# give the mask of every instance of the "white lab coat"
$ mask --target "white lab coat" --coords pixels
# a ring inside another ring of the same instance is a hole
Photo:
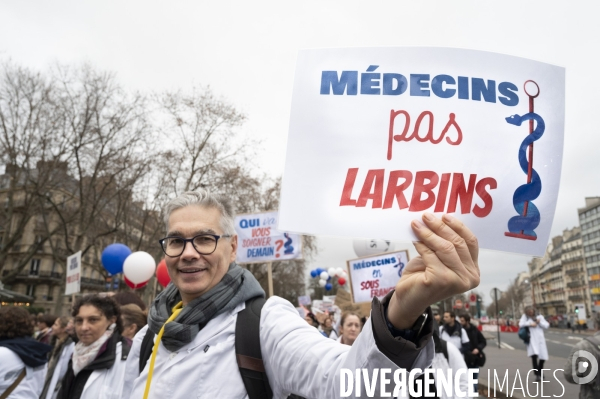
[[[8,399],[27,399],[38,398],[43,389],[47,368],[47,364],[34,368],[26,367],[18,355],[6,347],[0,347],[0,395],[5,392],[8,387],[17,379],[23,368],[26,368],[26,375],[15,389],[8,397]]]
[[[443,353],[436,353],[432,363],[432,368],[435,370],[441,370],[446,376],[448,369],[452,370],[452,378],[453,394],[457,393],[454,387],[454,383],[457,370],[462,369],[469,371],[461,353],[454,345],[447,345],[448,357],[447,361]],[[459,377],[459,388],[461,392],[465,393],[465,397],[467,397],[469,387],[468,384],[468,373],[462,373]],[[454,395],[450,396],[447,396],[445,390],[441,389],[440,395],[441,393],[440,399],[453,399],[459,397]]]
[[[340,397],[340,368],[354,369],[359,368],[369,369],[369,376],[374,368],[398,369],[396,365],[379,351],[374,340],[371,323],[366,324],[353,346],[342,345],[334,340],[323,337],[318,331],[303,320],[290,302],[278,297],[271,297],[265,304],[262,310],[260,324],[260,336],[263,361],[275,399],[286,398],[292,392],[307,398],[320,398],[327,399]],[[148,399],[237,398],[248,398],[236,361],[234,348],[237,313],[246,307],[243,302],[232,311],[216,316],[198,333],[194,340],[176,352],[170,352],[163,345],[159,345]],[[128,359],[122,398],[143,398],[150,360],[144,369],[139,375],[139,358],[140,346],[148,328],[144,327],[134,338],[133,345]],[[430,365],[434,354],[434,343],[431,339],[416,358],[412,368],[425,368]],[[364,385],[360,390],[364,398],[365,390]]]
[[[55,399],[57,396],[59,390],[56,390],[57,383],[62,380],[68,368],[68,365],[74,350],[75,343],[71,342],[68,346],[67,344],[62,350],[56,365],[47,391],[46,398],[42,399]]]
[[[120,399],[124,381],[126,360],[121,360],[122,352],[122,343],[117,342],[115,352],[115,364],[109,369],[94,370],[89,377],[82,392],[81,399]]]
[[[530,342],[527,346],[527,355],[529,356],[537,355],[540,360],[548,360],[548,352],[543,329],[549,329],[549,324],[542,315],[538,315],[535,320],[523,314],[519,322],[519,327],[529,327],[530,335]],[[530,323],[534,322],[538,323],[536,327],[532,327]]]
[[[439,329],[440,334],[440,338],[451,344],[458,349],[461,350],[463,344],[470,342],[468,335],[464,329],[465,328],[461,328],[461,337],[453,336],[449,336],[447,332],[443,328],[443,326],[440,326]]]

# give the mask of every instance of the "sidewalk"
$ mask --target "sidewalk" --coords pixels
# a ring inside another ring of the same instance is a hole
[[[573,333],[571,329],[563,328],[552,328],[552,327],[547,330],[554,332],[563,333],[567,333],[571,335],[592,335],[597,334],[598,330],[591,329],[581,330],[575,330]]]
[[[495,384],[498,397],[504,396],[518,398],[544,397],[577,398],[579,394],[579,386],[566,382],[562,370],[567,359],[552,357],[545,363],[544,368],[549,370],[544,371],[543,384],[535,382],[535,377],[531,371],[529,381],[527,383],[527,374],[531,369],[531,359],[527,357],[526,352],[521,350],[499,349],[495,340],[490,339],[484,351],[487,359],[485,366],[480,369],[479,378],[479,384],[488,388],[493,395]],[[504,378],[508,369],[508,379]]]

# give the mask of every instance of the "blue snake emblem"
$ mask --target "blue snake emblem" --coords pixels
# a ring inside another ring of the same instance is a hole
[[[284,237],[287,239],[284,245],[285,251],[284,249],[284,254],[293,254],[294,248],[291,244],[292,244],[292,240],[288,233],[284,233]]]
[[[537,199],[541,192],[542,188],[541,180],[538,173],[531,167],[531,181],[518,187],[513,196],[513,205],[519,216],[515,216],[509,219],[508,224],[508,230],[512,233],[529,235],[537,239],[537,234],[533,231],[538,227],[541,218],[539,210],[531,201]],[[526,136],[526,137],[521,143],[518,154],[518,158],[521,169],[527,176],[529,167],[529,162],[527,159],[527,149],[529,145],[541,138],[545,129],[545,124],[543,118],[536,113],[531,112],[520,116],[515,114],[506,118],[506,122],[513,125],[519,126],[526,121],[533,120],[537,123],[535,130]],[[526,216],[524,213],[526,202],[527,206]]]

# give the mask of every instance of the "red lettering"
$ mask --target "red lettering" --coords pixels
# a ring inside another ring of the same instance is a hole
[[[378,288],[379,286],[379,280],[372,280],[368,281],[365,281],[361,282],[361,290],[374,289]]]
[[[355,182],[358,171],[358,168],[349,168],[347,174],[342,193],[341,201],[340,202],[340,206],[355,206],[357,201],[351,198],[352,192]]]
[[[393,204],[394,198],[396,198],[400,209],[408,208],[408,204],[403,192],[409,187],[412,182],[412,173],[408,171],[404,170],[398,170],[396,171],[391,171],[389,177],[389,178],[383,209],[391,208]],[[398,181],[401,177],[405,180],[402,184],[398,185]]]
[[[450,198],[447,212],[452,213],[456,211],[458,199],[460,199],[461,205],[461,213],[464,214],[469,213],[471,209],[472,200],[474,192],[476,180],[476,174],[471,174],[469,181],[468,188],[465,187],[463,174],[453,173],[452,186],[450,194]]]
[[[439,144],[445,137],[447,143],[451,145],[460,145],[462,141],[462,131],[459,125],[456,121],[456,114],[450,113],[447,123],[437,139],[434,136],[433,130],[434,128],[434,114],[430,111],[423,111],[418,116],[411,134],[407,136],[410,126],[410,114],[404,110],[400,110],[396,111],[392,109],[390,112],[390,118],[388,132],[388,138],[387,159],[392,160],[392,147],[394,141],[399,142],[403,141],[407,142],[415,139],[420,142],[425,142],[429,141],[433,144]],[[404,126],[401,134],[394,135],[395,125],[395,120],[398,115],[404,115]],[[423,138],[419,134],[424,117],[428,117],[427,132]],[[450,127],[454,127],[456,131],[457,135],[455,140],[451,140],[450,137],[446,137]]]
[[[480,180],[477,184],[475,189],[477,193],[484,203],[484,207],[479,207],[477,204],[473,209],[473,214],[478,217],[484,217],[488,215],[491,211],[493,206],[493,200],[490,194],[486,190],[486,186],[490,186],[490,190],[497,188],[497,183],[495,179],[488,177]]]
[[[415,177],[415,183],[411,200],[409,211],[414,212],[424,211],[432,206],[435,202],[435,195],[432,190],[437,186],[439,179],[438,175],[432,171],[419,171]],[[422,193],[426,193],[426,198],[421,199]]]
[[[445,208],[447,193],[451,176],[451,173],[443,173],[440,182],[440,187],[438,193],[437,200],[434,212],[443,212]]]
[[[486,177],[477,182],[477,174],[469,174],[469,181],[466,185],[465,176],[460,173],[444,173],[440,175],[433,171],[417,171],[413,180],[413,173],[406,170],[396,170],[390,171],[386,189],[385,184],[385,169],[368,170],[358,200],[351,200],[350,196],[358,173],[358,168],[349,169],[346,184],[340,206],[346,206],[365,207],[368,201],[373,200],[372,208],[390,209],[396,201],[400,210],[408,208],[408,212],[420,212],[434,207],[433,212],[455,212],[460,200],[461,214],[472,212],[478,217],[486,217],[492,211],[493,201],[490,191],[497,188],[497,183],[494,178]],[[483,206],[476,205],[472,208],[474,192],[483,200]],[[267,236],[269,228],[259,228],[253,230],[253,236],[265,235],[259,231],[266,230]],[[413,184],[412,194],[409,203],[404,193],[409,187]],[[385,201],[383,201],[383,193],[385,189]],[[404,180],[399,183],[400,179]]]
[[[270,227],[265,227],[267,228],[256,228],[252,229],[252,237],[256,237],[269,236],[270,234]]]
[[[375,170],[369,170],[366,177],[365,181],[357,202],[356,207],[365,207],[369,199],[372,200],[372,208],[382,208],[382,203],[385,169],[377,169]]]

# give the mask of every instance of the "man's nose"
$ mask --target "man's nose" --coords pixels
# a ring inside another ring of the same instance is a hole
[[[185,242],[185,244],[183,252],[180,256],[181,258],[188,259],[194,259],[199,257],[200,255],[196,250],[193,245],[192,242]]]

